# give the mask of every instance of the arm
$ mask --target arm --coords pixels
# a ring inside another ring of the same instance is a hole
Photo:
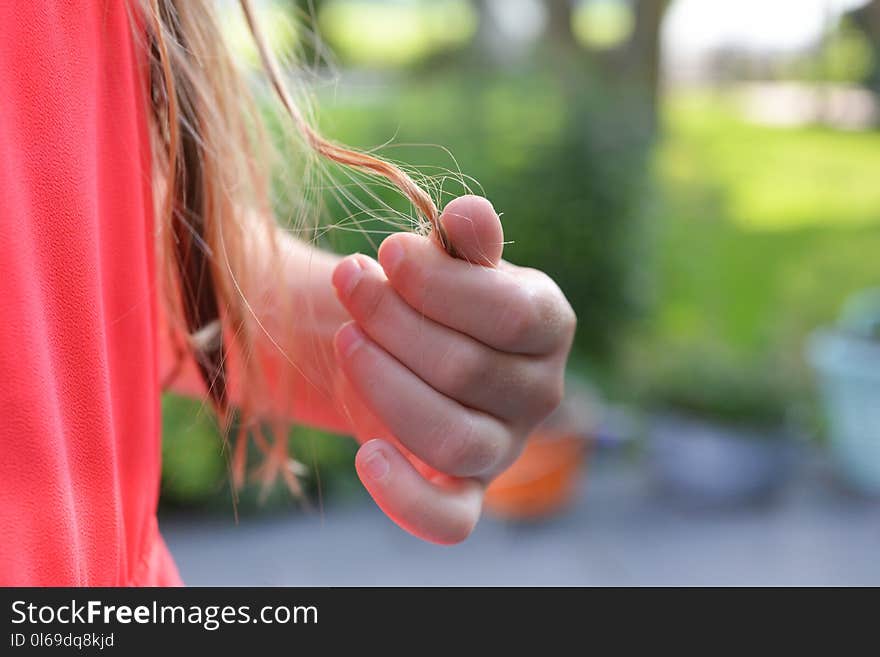
[[[256,349],[271,361],[266,366],[284,369],[285,394],[280,389],[271,391],[266,410],[273,415],[287,417],[293,421],[340,433],[354,433],[352,423],[334,395],[339,387],[340,376],[333,350],[333,339],[337,330],[351,317],[334,294],[330,278],[341,257],[306,244],[279,229],[277,247],[279,258],[273,262],[265,257],[269,244],[256,241],[250,250],[253,262],[267,266],[254,277],[265,282],[263,287],[289,296],[283,304],[266,301],[274,296],[254,289],[245,293],[260,323],[256,324],[258,344]],[[162,380],[168,380],[170,391],[188,397],[205,398],[205,386],[191,358],[187,356],[180,360],[163,320],[160,332],[160,357]],[[234,363],[241,360],[233,353],[231,396],[234,406],[241,400],[241,389],[236,380]],[[296,316],[287,317],[273,310],[269,306],[291,308]],[[255,305],[258,299],[264,299],[262,307]]]

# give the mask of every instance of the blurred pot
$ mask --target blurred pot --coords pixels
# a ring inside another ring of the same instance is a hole
[[[487,510],[497,516],[517,520],[533,520],[561,512],[575,497],[584,474],[591,440],[587,436],[593,432],[598,414],[596,397],[585,384],[569,380],[565,399],[557,410],[530,436],[520,457],[488,487],[485,500]]]
[[[758,501],[769,497],[778,490],[785,479],[791,459],[791,445],[780,430],[766,430],[725,425],[671,414],[655,416],[650,427],[648,454],[655,482],[676,501],[687,506],[700,507],[730,506]]]
[[[504,518],[528,520],[552,515],[560,511],[574,498],[580,482],[587,453],[587,442],[579,436],[538,432],[530,437],[522,454],[512,466],[491,483],[486,493],[485,501],[486,507],[491,513]]]
[[[831,451],[840,471],[848,484],[864,494],[880,496],[880,342],[854,336],[838,331],[820,331],[811,336],[808,345],[808,358],[819,376],[821,397],[829,422]]]

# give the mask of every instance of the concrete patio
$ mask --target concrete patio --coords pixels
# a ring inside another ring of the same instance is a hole
[[[773,503],[738,510],[688,511],[672,506],[660,496],[637,465],[606,456],[592,466],[581,496],[565,515],[539,524],[517,525],[486,518],[465,544],[452,548],[427,545],[398,530],[367,498],[325,508],[323,512],[278,514],[241,519],[237,526],[229,516],[165,515],[161,526],[186,582],[191,585],[280,585],[303,586],[395,585],[880,585],[880,503],[849,495],[836,484],[824,459],[814,454],[803,456],[789,485]]]

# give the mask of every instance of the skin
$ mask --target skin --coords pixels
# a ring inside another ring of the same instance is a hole
[[[361,481],[380,508],[402,528],[427,541],[454,545],[468,537],[479,519],[485,487],[517,458],[528,435],[562,400],[564,368],[575,330],[576,317],[558,286],[544,273],[502,261],[503,235],[500,219],[487,199],[467,195],[450,202],[439,219],[458,257],[448,255],[435,238],[403,233],[391,235],[381,244],[377,261],[359,253],[341,259],[289,239],[284,243],[286,287],[297,304],[309,306],[311,319],[292,331],[281,322],[268,330],[289,348],[290,357],[271,366],[292,369],[285,395],[275,395],[273,405],[299,421],[355,435],[361,444],[354,463]],[[188,393],[199,387],[193,374],[181,377],[174,388]]]

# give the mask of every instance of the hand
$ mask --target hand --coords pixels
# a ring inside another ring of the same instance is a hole
[[[333,283],[339,298],[352,317],[335,335],[336,358],[345,378],[346,397],[354,402],[349,410],[359,440],[374,438],[361,446],[355,461],[359,477],[378,505],[399,526],[428,541],[449,544],[465,540],[479,519],[485,486],[516,459],[528,434],[561,402],[565,366],[577,319],[559,288],[544,273],[502,262],[503,236],[500,220],[488,200],[468,195],[449,203],[440,220],[458,258],[446,254],[435,236],[425,237],[402,233],[387,237],[378,252],[378,262],[360,254],[343,259],[333,273]]]

